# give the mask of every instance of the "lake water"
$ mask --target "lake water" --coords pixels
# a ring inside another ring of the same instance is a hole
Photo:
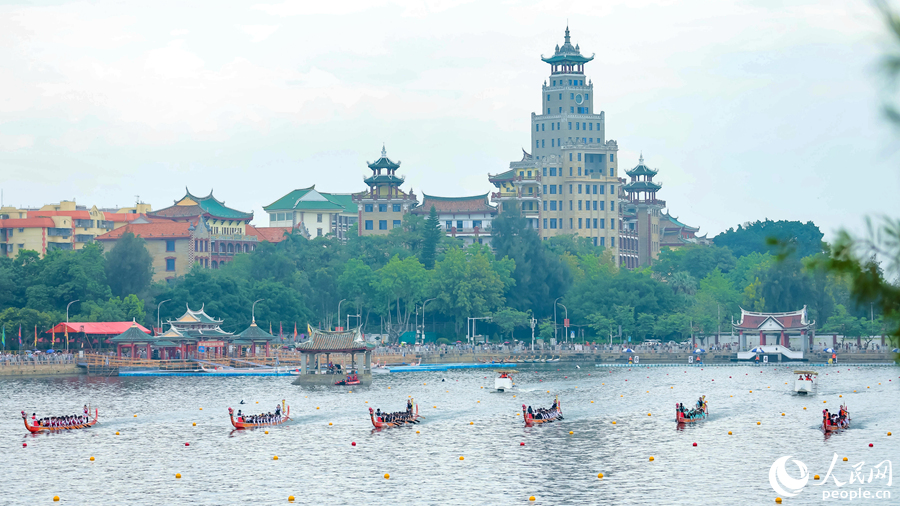
[[[369,503],[462,505],[549,504],[773,504],[777,494],[770,485],[769,472],[774,460],[788,455],[809,467],[807,486],[784,504],[823,504],[822,493],[890,490],[894,498],[855,503],[900,504],[900,486],[879,478],[861,485],[847,481],[855,464],[867,480],[871,468],[885,460],[900,464],[900,369],[893,367],[821,367],[819,394],[807,397],[793,395],[791,370],[783,367],[704,367],[602,368],[558,364],[540,367],[519,366],[516,393],[492,393],[493,372],[474,370],[379,375],[370,387],[310,389],[291,385],[292,378],[118,378],[82,377],[5,380],[0,437],[7,467],[0,504],[52,504],[52,497],[59,494],[62,504],[122,505],[155,504],[285,504],[292,494],[298,504],[340,505]],[[33,436],[24,429],[19,411],[48,416],[79,412],[85,402],[100,409],[100,423],[91,429]],[[227,416],[228,406],[251,412],[271,411],[284,398],[291,407],[292,423],[263,430],[233,431]],[[425,418],[420,425],[374,432],[366,409],[401,411],[411,395]],[[522,404],[548,407],[558,394],[565,417],[564,421],[525,429],[520,413]],[[708,397],[710,419],[678,430],[674,421],[674,403],[693,404],[701,393]],[[824,406],[836,411],[842,401],[850,406],[853,428],[826,438],[818,427]],[[832,473],[842,484],[814,482],[814,473],[825,477],[835,453],[840,457]],[[789,460],[787,472],[797,479],[801,472]]]

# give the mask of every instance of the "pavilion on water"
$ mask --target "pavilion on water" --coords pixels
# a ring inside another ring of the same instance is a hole
[[[371,381],[371,355],[375,345],[366,342],[359,326],[353,330],[333,332],[314,329],[308,326],[308,339],[296,346],[296,350],[301,353],[300,373],[294,384],[331,384],[347,377],[344,375],[329,375],[322,369],[331,361],[331,354],[350,354],[349,372],[357,370],[356,354],[363,354],[363,361],[357,372],[358,377],[362,382],[367,383]]]
[[[224,356],[227,352],[227,346],[235,334],[221,330],[220,325],[224,322],[214,318],[205,313],[205,305],[198,311],[191,310],[189,306],[184,314],[176,320],[167,320],[170,327],[167,331],[158,336],[161,340],[170,341],[177,350],[180,358],[198,354],[201,347],[213,357]]]
[[[249,349],[247,355],[256,356],[259,349],[263,348],[267,358],[270,353],[270,343],[278,338],[262,329],[257,326],[254,318],[250,326],[244,331],[237,335],[237,339],[232,340],[232,344],[242,347],[246,345]]]
[[[805,305],[802,309],[790,312],[776,313],[752,312],[741,309],[741,320],[737,323],[733,323],[733,329],[739,332],[740,351],[748,350],[756,346],[778,345],[791,349],[789,336],[793,335],[798,337],[800,351],[805,352],[810,350],[814,336],[815,322],[808,320],[807,309]],[[773,342],[768,343],[767,336],[773,336]],[[754,345],[752,341],[758,336],[758,340]]]
[[[116,346],[116,356],[121,359],[123,348],[129,348],[129,357],[133,359],[140,358],[148,359],[152,358],[152,347],[157,344],[158,339],[150,335],[149,331],[140,326],[136,322],[132,322],[131,326],[122,333],[110,339],[111,343]]]

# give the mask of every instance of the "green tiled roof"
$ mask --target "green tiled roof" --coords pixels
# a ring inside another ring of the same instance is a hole
[[[225,205],[224,201],[218,201],[213,195],[212,190],[207,197],[199,197],[193,196],[188,190],[186,196],[195,201],[203,210],[216,217],[235,219],[249,219],[253,217],[253,213],[247,213],[230,208]]]
[[[625,172],[630,176],[655,176],[659,171],[651,169],[644,164],[644,160],[642,154],[639,160],[639,164],[635,167]]]
[[[562,47],[557,46],[554,55],[548,58],[541,58],[544,62],[552,64],[582,64],[593,60],[593,56],[589,57],[581,56],[580,49],[577,45],[573,47],[570,42],[569,30],[567,26],[565,33],[565,41]]]
[[[386,148],[383,146],[381,157],[372,163],[367,163],[368,167],[372,169],[389,169],[394,170],[400,167],[400,163],[398,162],[396,163],[390,160],[386,155]]]
[[[343,332],[335,332],[323,331],[316,329],[312,329],[309,338],[304,342],[295,346],[299,351],[316,352],[357,351],[365,351],[374,348],[374,345],[365,342],[359,329]]]
[[[110,339],[113,343],[126,342],[148,342],[155,341],[155,338],[142,331],[135,323],[128,330]]]
[[[174,347],[179,346],[170,341],[160,340],[152,343],[152,346],[157,347]]]
[[[260,328],[254,322],[253,324],[237,336],[240,340],[249,342],[254,341],[271,341],[277,339],[276,337]]]
[[[623,189],[627,192],[657,191],[661,189],[661,185],[651,181],[636,181],[634,182],[630,182],[623,186]]]
[[[305,210],[336,210],[355,214],[357,209],[350,195],[337,195],[316,191],[314,185],[308,188],[294,190],[271,204],[263,207],[267,211],[271,211],[292,210],[296,209]],[[325,200],[300,200],[305,196],[312,191],[315,191],[322,196]]]

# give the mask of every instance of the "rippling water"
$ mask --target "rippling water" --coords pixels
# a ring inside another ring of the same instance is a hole
[[[117,378],[81,377],[0,381],[6,392],[0,434],[7,465],[2,504],[45,504],[58,494],[62,504],[285,504],[291,494],[298,504],[336,505],[370,503],[463,505],[544,504],[772,504],[776,495],[769,483],[769,468],[778,457],[789,455],[807,464],[810,474],[825,475],[834,453],[850,458],[836,466],[837,476],[846,484],[851,465],[864,461],[864,470],[888,458],[900,465],[900,409],[897,402],[900,372],[895,367],[823,368],[817,396],[793,396],[790,369],[741,367],[599,369],[564,365],[539,368],[520,367],[516,393],[492,394],[493,373],[473,370],[377,375],[370,387],[311,389],[290,385],[292,378]],[[18,414],[20,409],[46,416],[78,412],[84,402],[100,408],[100,423],[92,429],[34,436],[28,435]],[[231,431],[226,407],[269,410],[286,398],[295,422],[263,430]],[[425,418],[420,425],[374,432],[366,408],[400,411],[409,396],[413,396]],[[521,404],[547,407],[558,394],[566,420],[528,429],[522,425]],[[823,407],[836,409],[841,401],[850,405],[854,428],[828,438],[817,428]],[[678,430],[674,421],[674,403],[692,404],[701,393],[707,395],[711,415],[707,421]],[[823,490],[857,489],[858,485],[814,485],[811,478],[807,488],[785,504],[821,504]],[[898,504],[900,485],[891,486],[895,499],[872,504]]]

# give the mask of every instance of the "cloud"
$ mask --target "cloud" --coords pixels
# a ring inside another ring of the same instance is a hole
[[[171,30],[170,35],[173,36],[181,36],[186,35],[190,33],[190,30],[186,29],[173,29],[175,30]]]
[[[280,25],[246,25],[237,27],[243,32],[251,36],[253,42],[260,42],[273,34],[279,29]]]
[[[31,135],[8,135],[0,134],[0,151],[15,151],[21,149],[32,147],[35,142],[35,137]]]

